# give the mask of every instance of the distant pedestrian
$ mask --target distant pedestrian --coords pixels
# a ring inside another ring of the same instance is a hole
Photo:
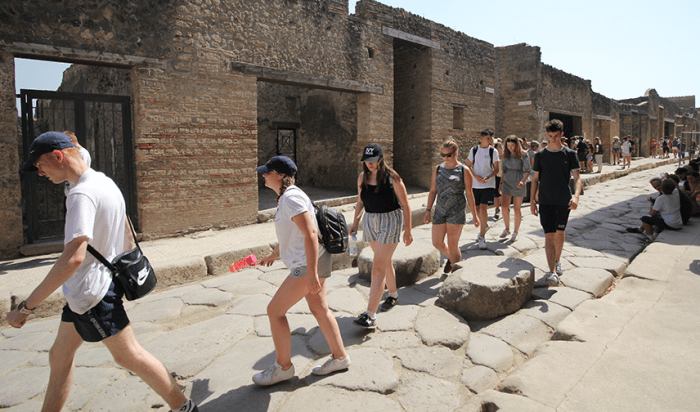
[[[386,285],[389,294],[381,306],[382,311],[387,311],[398,304],[399,298],[393,261],[393,255],[401,238],[402,223],[404,228],[403,241],[407,247],[413,242],[411,214],[406,188],[400,176],[386,164],[382,147],[377,143],[370,143],[364,149],[362,157],[363,171],[358,178],[358,197],[352,226],[350,228],[351,234],[357,233],[360,219],[362,216],[363,230],[363,240],[368,243],[374,253],[370,291],[367,309],[354,320],[355,325],[365,328],[374,328],[377,312]]]
[[[480,231],[478,239],[479,249],[486,249],[485,234],[488,228],[488,207],[494,203],[496,188],[495,178],[499,171],[499,166],[500,160],[498,151],[491,145],[493,137],[493,131],[489,129],[484,129],[480,135],[480,144],[470,150],[467,161],[467,166],[472,170],[473,178],[473,191],[477,213],[479,217],[480,225]]]
[[[480,223],[477,215],[472,188],[472,174],[469,168],[458,161],[459,149],[457,142],[453,139],[449,139],[442,145],[441,152],[444,162],[433,169],[430,188],[424,220],[425,225],[430,223],[432,206],[435,205],[432,228],[432,245],[448,258],[444,268],[444,273],[448,274],[452,272],[454,265],[461,260],[461,252],[459,248],[459,239],[466,221],[466,206],[468,202],[471,211],[474,226],[478,228]],[[447,244],[444,243],[447,236]]]
[[[49,352],[50,375],[42,410],[59,411],[63,409],[68,397],[73,378],[75,353],[84,341],[101,342],[106,346],[117,364],[137,375],[157,393],[173,410],[193,412],[198,410],[196,405],[186,398],[173,378],[160,361],[139,345],[122,303],[123,289],[113,282],[111,271],[86,252],[88,243],[110,261],[134,242],[124,235],[129,232],[124,199],[120,190],[113,181],[102,173],[89,168],[81,158],[76,147],[65,134],[53,131],[39,135],[30,146],[28,159],[21,168],[22,172],[38,170],[39,174],[58,184],[68,181],[75,185],[68,193],[63,252],[39,286],[7,316],[10,325],[17,328],[24,326],[28,316],[61,285],[67,302],[63,310],[55,341]]]
[[[313,368],[312,373],[318,375],[325,375],[335,371],[347,369],[351,362],[345,350],[337,321],[328,306],[325,280],[331,275],[332,257],[318,241],[318,224],[312,202],[304,192],[294,184],[297,168],[293,161],[285,156],[274,156],[266,164],[255,168],[265,178],[265,186],[276,192],[278,206],[274,222],[279,244],[259,263],[270,267],[279,256],[290,271],[268,305],[267,310],[276,356],[274,364],[264,371],[254,375],[252,379],[257,385],[268,386],[295,377],[295,370],[291,358],[291,331],[286,315],[288,310],[303,298],[307,301],[308,306],[329,346],[332,355],[323,365]]]
[[[494,220],[499,220],[500,216],[499,216],[501,205],[501,195],[499,190],[500,184],[503,174],[502,166],[499,161],[499,169],[495,179],[496,180],[495,187],[496,189],[494,195]],[[500,138],[496,138],[494,141],[494,148],[498,152],[499,158],[502,158],[503,152],[503,147],[502,142]]]
[[[582,187],[579,171],[579,164],[576,153],[561,145],[561,137],[563,133],[563,123],[559,120],[555,119],[546,124],[546,131],[549,141],[548,147],[537,153],[535,160],[532,190],[539,202],[539,211],[537,204],[532,200],[530,204],[533,215],[540,216],[540,221],[545,233],[545,249],[549,272],[545,276],[546,283],[550,286],[559,285],[562,272],[560,259],[565,239],[565,230],[570,211],[577,208]],[[569,186],[570,177],[573,173],[575,190],[572,196]]]
[[[670,147],[669,146],[669,139],[665,137],[662,140],[662,144],[663,158],[668,158],[669,156]]]
[[[616,135],[613,139],[612,151],[613,155],[613,164],[617,166],[620,162],[621,145],[620,138]]]
[[[596,137],[594,140],[593,151],[596,165],[598,169],[596,173],[602,173],[603,163],[604,148],[599,137]]]
[[[502,205],[503,217],[505,228],[499,237],[504,238],[510,235],[510,220],[509,207],[512,198],[514,213],[514,229],[510,241],[516,241],[522,218],[521,208],[524,197],[527,193],[525,185],[531,173],[531,165],[528,156],[520,148],[519,139],[516,135],[511,135],[506,138],[504,149],[504,154],[501,163],[503,171],[503,176],[499,189],[502,194]]]
[[[586,168],[586,164],[589,150],[587,145],[583,137],[578,137],[578,141],[575,149],[577,152],[577,157],[580,164],[579,168],[582,173],[586,173],[587,169]]]
[[[678,138],[677,138],[672,141],[672,146],[673,156],[674,158],[678,158],[679,154],[680,139]]]
[[[625,165],[629,169],[631,166],[631,160],[632,144],[629,137],[625,136],[622,144],[621,145],[621,152],[623,161],[623,165],[622,169],[625,169]]]

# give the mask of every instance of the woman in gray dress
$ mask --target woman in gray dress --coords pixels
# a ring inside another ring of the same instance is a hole
[[[516,241],[522,218],[521,209],[523,198],[526,194],[525,182],[527,181],[531,171],[531,165],[527,155],[521,150],[521,139],[514,135],[511,135],[506,138],[503,156],[501,163],[503,175],[499,189],[502,195],[502,211],[505,228],[500,237],[505,239],[510,233],[510,227],[509,206],[512,198],[515,219],[513,232],[510,241]]]
[[[459,149],[455,139],[450,139],[442,145],[441,154],[445,161],[432,170],[431,185],[424,220],[425,225],[431,222],[431,208],[435,202],[432,230],[432,240],[434,247],[448,258],[444,268],[444,273],[451,273],[453,265],[461,260],[461,252],[459,248],[459,240],[463,227],[466,222],[466,206],[468,201],[472,216],[474,227],[479,227],[479,221],[475,212],[474,199],[472,188],[472,174],[470,168],[458,161]],[[444,243],[447,235],[447,244]]]

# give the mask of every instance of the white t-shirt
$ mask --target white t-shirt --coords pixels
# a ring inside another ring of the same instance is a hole
[[[87,236],[91,245],[109,261],[122,252],[124,247],[125,211],[125,202],[120,190],[108,176],[89,168],[81,177],[78,183],[70,192],[67,198],[67,206],[64,245],[77,238]],[[63,285],[63,291],[70,309],[76,313],[82,314],[96,305],[106,294],[112,279],[111,271],[86,251],[85,259],[76,271]]]
[[[473,155],[473,149],[469,150],[468,160],[470,160],[473,165],[472,170],[477,176],[485,177],[491,174],[494,170],[491,163],[491,158],[488,151],[493,150],[493,165],[500,161],[498,150],[490,146],[486,148],[479,146],[477,149],[475,159]],[[476,179],[473,179],[472,187],[475,189],[496,188],[495,181],[495,176],[493,176],[485,183],[477,182]]]
[[[79,154],[81,158],[87,165],[89,168],[91,165],[91,156],[87,149],[81,147],[77,150],[79,150]],[[74,186],[73,184],[67,181],[65,182],[64,193],[67,197],[70,191]]]
[[[673,193],[669,195],[663,194],[657,197],[653,206],[653,210],[658,211],[660,215],[668,226],[675,229],[680,229],[683,225],[680,210],[680,196],[677,189],[674,189]]]
[[[621,150],[622,154],[627,154],[627,155],[631,154],[631,143],[628,141],[624,141],[621,145]]]
[[[280,257],[286,266],[291,269],[307,265],[304,237],[301,231],[292,220],[293,217],[305,212],[309,212],[318,230],[313,204],[306,194],[296,186],[293,185],[288,187],[280,198],[275,219],[275,227],[280,249]],[[319,243],[319,257],[326,252],[322,245]]]

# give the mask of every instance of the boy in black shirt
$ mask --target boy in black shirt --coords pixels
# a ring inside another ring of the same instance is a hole
[[[565,238],[565,230],[570,210],[576,210],[582,187],[579,170],[579,164],[576,152],[563,146],[561,140],[563,133],[563,123],[559,120],[555,119],[546,124],[546,131],[549,141],[548,146],[536,154],[533,169],[532,191],[539,203],[539,211],[536,202],[531,201],[531,211],[535,216],[539,215],[541,224],[545,233],[545,248],[549,271],[544,279],[549,286],[556,286],[560,284],[559,276],[563,273],[560,262],[561,255]],[[569,187],[569,180],[572,173],[575,180],[575,193],[572,197]]]

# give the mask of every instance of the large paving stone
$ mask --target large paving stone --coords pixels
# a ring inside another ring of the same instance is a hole
[[[441,308],[434,306],[429,306],[421,309],[415,322],[415,330],[419,335],[424,343],[430,346],[440,344],[455,349],[461,346],[469,340],[470,332],[469,326],[465,320],[458,315],[449,312]]]
[[[278,410],[280,412],[319,411],[348,412],[366,412],[369,405],[371,405],[372,410],[391,412],[402,412],[403,410],[396,402],[382,395],[372,392],[349,391],[331,387],[313,386],[296,389]]]
[[[329,308],[334,311],[338,312],[355,313],[359,313],[365,310],[368,303],[360,292],[353,288],[341,288],[328,293],[327,299]]]
[[[402,377],[401,386],[398,391],[398,399],[406,412],[423,412],[427,411],[436,412],[452,412],[465,401],[469,395],[466,389],[455,383],[428,375],[411,372],[405,372]]]
[[[561,278],[562,282],[568,287],[590,293],[597,298],[603,295],[612,283],[614,278],[610,272],[604,269],[590,268],[575,268],[564,273]]]
[[[191,377],[206,367],[210,362],[253,331],[253,321],[249,316],[223,315],[215,318],[178,329],[164,334],[143,347],[153,354],[171,371],[183,377]]]
[[[488,389],[494,388],[498,384],[499,380],[497,374],[490,368],[478,365],[463,370],[461,378],[461,382],[473,392],[478,393]]]
[[[424,347],[420,348],[416,348],[397,350],[396,355],[404,368],[418,372],[423,372],[441,378],[449,379],[457,377],[462,372],[463,366],[463,360],[458,357],[449,349],[445,347]]]
[[[112,383],[99,392],[85,405],[84,410],[89,411],[110,411],[125,412],[137,410],[147,410],[154,409],[163,405],[164,401],[144,382],[137,376],[131,376],[127,376]]]
[[[266,295],[251,295],[249,296],[242,296],[235,299],[228,308],[227,314],[235,314],[253,316],[258,316],[267,315],[267,306],[270,302],[272,298]]]
[[[0,408],[5,408],[17,405],[23,403],[45,391],[49,376],[49,368],[43,367],[27,368],[18,370],[0,378]]]
[[[552,302],[544,300],[533,300],[526,303],[521,310],[516,313],[520,314],[530,316],[540,320],[552,328],[556,328],[558,324],[570,314],[571,310]]]
[[[31,359],[38,355],[36,352],[27,352],[11,350],[2,350],[0,353],[0,377],[1,377],[16,369],[17,369],[28,363]]]
[[[397,287],[411,285],[422,279],[432,275],[439,269],[439,262],[440,256],[438,251],[434,248],[430,242],[417,240],[407,247],[400,243],[393,256],[392,261],[396,275]],[[358,256],[358,266],[360,277],[371,280],[372,268],[372,263],[374,254],[371,248],[365,248]]]
[[[184,304],[179,297],[171,297],[169,298],[161,299],[154,301],[139,303],[132,309],[129,312],[129,318],[134,321],[143,322],[160,322],[174,319],[180,316]]]
[[[618,275],[622,275],[627,267],[627,264],[619,260],[605,257],[570,257],[569,260],[574,266],[581,268],[598,268],[607,270]]]
[[[383,333],[367,335],[366,339],[361,346],[366,347],[373,347],[391,351],[396,350],[410,348],[417,348],[422,346],[422,342],[416,334],[412,332],[383,332]]]
[[[488,390],[472,398],[462,407],[454,412],[483,412],[488,411],[511,412],[555,412],[555,409],[538,402],[530,399],[526,396],[522,396],[501,392],[494,390]]]
[[[541,321],[528,316],[517,314],[506,317],[480,330],[480,332],[501,339],[527,355],[531,355],[539,345],[549,340],[552,334],[552,329],[548,327]]]
[[[346,389],[352,391],[367,391],[376,392],[384,394],[394,392],[399,385],[399,377],[394,370],[394,366],[392,356],[385,351],[375,348],[360,348],[346,351],[351,358],[352,363],[350,367],[347,371],[333,374],[322,377],[317,377],[313,375],[309,375],[305,380],[313,382],[314,385],[326,385]]]
[[[344,345],[347,349],[352,346],[356,346],[362,344],[368,335],[374,333],[374,329],[368,329],[360,328],[352,322],[357,317],[346,314],[336,314],[336,319],[338,323]],[[326,340],[320,328],[315,329],[308,342],[308,347],[317,354],[325,355],[330,353],[330,349]]]
[[[573,310],[581,303],[593,297],[589,293],[565,287],[546,287],[544,288],[535,288],[532,293],[534,299],[545,299],[551,301],[567,308]]]
[[[207,289],[203,289],[191,292],[182,297],[183,302],[188,305],[198,305],[214,307],[218,307],[228,305],[234,297],[231,294],[217,289],[209,288]]]
[[[77,411],[86,410],[86,404],[99,392],[118,379],[127,376],[129,373],[124,370],[112,367],[102,368],[86,368],[82,367],[76,369],[74,373],[74,380],[66,405],[71,410]]]
[[[292,334],[299,334],[306,335],[314,332],[318,326],[317,321],[313,315],[305,314],[288,314],[286,315],[290,328]],[[255,332],[259,337],[268,337],[272,336],[269,320],[268,316],[258,316],[254,318]]]
[[[468,320],[487,320],[515,312],[530,298],[534,284],[534,268],[532,264],[520,259],[493,256],[489,257],[485,256],[470,259],[465,267],[454,272],[447,278],[440,290],[438,297],[438,303],[458,313]]]
[[[262,273],[256,270],[243,270],[245,271],[209,280],[201,284],[206,288],[215,288],[231,294],[235,296],[244,295],[262,294],[274,287],[268,282],[258,279]]]
[[[376,325],[382,332],[393,331],[398,331],[409,330],[413,328],[415,319],[421,306],[413,305],[396,305],[394,308],[387,312],[381,312],[377,317]]]
[[[503,341],[494,337],[480,333],[472,333],[466,349],[466,354],[473,364],[486,366],[499,372],[504,372],[513,366],[514,360],[513,350]]]

